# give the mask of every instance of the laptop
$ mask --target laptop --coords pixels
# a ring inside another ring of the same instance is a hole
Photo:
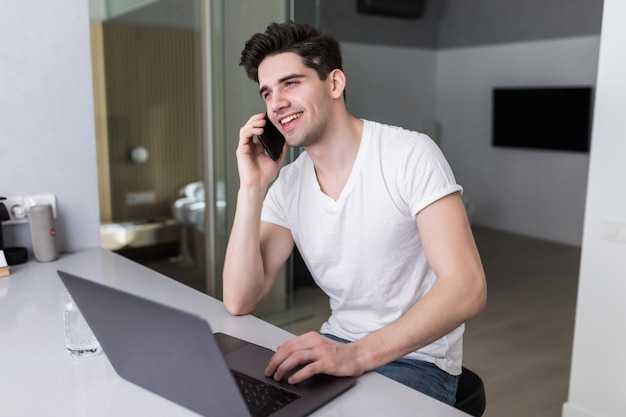
[[[207,320],[199,316],[159,303],[62,271],[56,271],[72,296],[117,374],[129,381],[198,413],[205,416],[248,416],[297,417],[307,415],[353,386],[356,378],[317,375],[300,384],[292,385],[265,377],[264,370],[274,351],[223,333],[213,333]]]

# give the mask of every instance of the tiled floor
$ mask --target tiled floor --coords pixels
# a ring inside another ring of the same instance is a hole
[[[580,248],[548,242],[475,227],[475,236],[487,275],[489,298],[486,310],[467,324],[464,342],[464,363],[481,375],[485,383],[488,399],[486,417],[505,416],[557,417],[561,415],[562,405],[567,400],[580,258]]]

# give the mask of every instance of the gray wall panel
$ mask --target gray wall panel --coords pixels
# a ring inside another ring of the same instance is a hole
[[[603,0],[536,0],[530,1],[508,0],[445,0],[439,29],[438,48],[448,48],[479,45],[507,43],[545,39],[595,35],[600,34]]]
[[[368,44],[437,49],[528,41],[543,39],[596,35],[600,33],[603,3],[601,0],[427,0],[424,16],[416,20],[360,14],[356,11],[356,0],[308,0],[309,3],[318,5],[320,10],[320,26],[322,30],[335,35],[342,41]],[[307,0],[298,0],[295,7],[298,11],[298,4],[307,3]]]
[[[427,1],[424,15],[419,19],[406,19],[357,13],[357,0],[318,0],[320,7],[320,28],[324,31],[332,34],[342,41],[372,44],[434,49],[437,45],[437,34],[439,22],[439,14],[440,2],[432,1]]]
[[[389,45],[406,47],[435,49],[437,45],[437,34],[439,19],[438,10],[440,6],[438,1],[427,3],[424,15],[419,19],[406,19],[357,13],[356,8],[357,0],[294,0],[295,16],[296,21],[319,26],[322,30],[335,36],[341,41],[379,45]],[[314,16],[317,12],[319,17]]]

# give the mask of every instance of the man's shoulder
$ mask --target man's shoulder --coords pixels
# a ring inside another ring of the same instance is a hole
[[[420,149],[425,152],[434,142],[425,134],[412,130],[397,126],[365,120],[364,136],[368,136],[373,143],[382,150],[387,148],[396,152],[403,153],[408,151],[408,149]]]
[[[369,129],[375,133],[381,132],[389,134],[401,136],[412,135],[418,135],[419,133],[415,131],[402,127],[381,122],[363,119],[364,123],[364,128]]]

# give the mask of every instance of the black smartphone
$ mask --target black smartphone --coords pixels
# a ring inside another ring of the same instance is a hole
[[[278,130],[269,119],[267,115],[265,116],[266,124],[264,127],[264,132],[260,135],[258,137],[266,152],[274,161],[278,160],[285,142],[284,136]]]

